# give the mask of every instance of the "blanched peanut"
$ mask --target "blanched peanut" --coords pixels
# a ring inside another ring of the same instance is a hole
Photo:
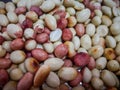
[[[110,8],[115,7],[116,7],[116,3],[112,0],[104,0],[104,4],[107,6],[112,7]]]
[[[25,15],[21,14],[19,15],[18,16],[18,21],[21,25],[25,19]]]
[[[0,8],[5,8],[5,3],[2,1],[0,1]]]
[[[102,23],[107,26],[110,26],[112,23],[111,19],[107,16],[105,15],[103,15],[102,18]]]
[[[66,46],[67,45],[61,44],[57,46],[56,47],[54,51],[55,56],[59,58],[62,58],[67,55],[68,51],[68,47]]]
[[[73,16],[71,16],[67,18],[68,22],[68,27],[74,27],[76,25],[77,21],[75,17]]]
[[[11,42],[12,41],[4,41],[2,45],[2,46],[7,52],[11,52],[12,51],[10,46]]]
[[[120,40],[120,34],[117,35],[113,38],[117,41],[115,42],[119,42]]]
[[[67,11],[70,15],[75,15],[76,12],[74,8],[70,7],[69,8],[68,6]]]
[[[10,78],[13,80],[17,81],[21,79],[23,75],[23,72],[18,68],[13,69],[10,73]]]
[[[94,11],[96,16],[102,17],[103,15],[102,11],[98,9],[97,9],[95,10]]]
[[[77,72],[74,68],[70,67],[62,67],[58,72],[58,76],[62,79],[66,81],[70,81],[76,78],[77,76]]]
[[[46,80],[46,83],[50,86],[54,88],[59,86],[60,84],[60,80],[56,73],[52,72],[51,71]]]
[[[13,40],[10,44],[10,48],[13,50],[18,50],[23,48],[24,46],[24,42],[21,38],[17,38]]]
[[[120,55],[120,42],[119,42],[116,47],[115,49],[115,53],[118,55]]]
[[[92,44],[94,45],[98,45],[100,41],[100,36],[98,34],[94,34],[94,36],[92,38]]]
[[[110,17],[112,17],[112,12],[111,8],[106,6],[102,6],[102,8],[101,9],[104,14]]]
[[[6,52],[6,51],[2,46],[1,44],[0,47],[0,58],[5,56]]]
[[[30,51],[36,48],[37,44],[38,43],[34,40],[27,40],[25,43],[25,49],[29,51]]]
[[[90,55],[94,57],[95,59],[100,57],[100,55],[101,57],[104,51],[103,47],[99,45],[97,45],[92,47],[88,50],[88,51]]]
[[[92,23],[96,26],[100,25],[101,23],[102,22],[100,17],[99,16],[95,16],[92,20]]]
[[[100,71],[96,68],[95,68],[91,71],[92,73],[93,78],[94,77],[98,77],[99,79],[100,75]]]
[[[8,18],[11,23],[17,23],[18,22],[18,18],[15,12],[11,11],[10,10],[7,14],[7,16]]]
[[[92,44],[91,39],[89,35],[86,34],[82,36],[81,39],[81,46],[87,50],[90,49]]]
[[[22,37],[23,31],[21,27],[15,24],[9,24],[7,27],[7,32],[10,37],[14,38],[18,38]]]
[[[34,22],[38,20],[38,16],[34,11],[30,11],[26,13],[26,18],[28,18]]]
[[[0,25],[3,26],[7,26],[9,22],[6,16],[2,14],[0,14]]]
[[[105,48],[104,53],[104,57],[105,55],[106,59],[111,60],[115,59],[116,56],[115,51],[113,48]]]
[[[85,8],[84,4],[77,1],[74,1],[74,8],[77,10],[83,10]]]
[[[47,52],[42,49],[38,48],[36,48],[31,51],[33,57],[35,58],[40,62],[45,60],[49,57],[48,56]]]
[[[2,33],[2,37],[3,36],[5,40],[12,40],[12,38],[8,35],[7,31],[6,31]]]
[[[119,67],[120,67],[119,63],[115,60],[110,60],[109,62],[108,60],[107,66],[108,70],[113,71],[111,72],[118,71]]]
[[[105,57],[101,57],[97,59],[96,62],[96,68],[99,69],[104,69],[105,68],[107,63],[107,59]]]
[[[18,68],[24,73],[28,72],[27,71],[25,67],[25,63],[24,62],[20,64],[19,64]],[[17,69],[17,66],[16,67]]]
[[[111,48],[115,48],[116,46],[116,40],[111,36],[106,36],[106,45]]]
[[[44,43],[43,46],[46,52],[49,53],[53,53],[54,49],[54,45],[51,43]]]
[[[84,25],[82,24],[76,24],[75,28],[76,34],[80,37],[84,35],[85,31]]]
[[[8,82],[7,82],[3,88],[3,90],[16,90],[17,82],[15,81],[10,81]]]
[[[93,36],[95,33],[95,29],[96,29],[94,24],[91,23],[87,25],[86,28],[86,34],[90,35],[88,36]]]
[[[35,31],[31,28],[26,28],[24,31],[24,37],[27,39],[31,39],[35,38]]]
[[[88,53],[86,49],[84,48],[79,48],[77,51],[78,53],[83,52]]]
[[[114,35],[116,35],[120,34],[120,29],[119,31],[120,25],[119,26],[120,23],[118,22],[114,23],[113,23],[110,28],[111,33]]]
[[[26,56],[25,52],[21,50],[17,50],[13,51],[10,55],[10,59],[13,63],[18,64],[24,61]]]
[[[72,41],[74,45],[75,50],[78,50],[80,46],[81,42],[80,44],[80,38],[78,36],[74,36],[72,39]]]
[[[6,3],[6,7],[5,7],[7,11],[7,12],[12,11],[16,10],[15,9],[15,5],[11,2],[7,2],[9,3]]]
[[[55,71],[60,69],[64,63],[64,61],[62,59],[58,58],[49,58],[45,60],[44,64],[49,66],[52,71]]]
[[[13,69],[17,68],[17,65],[16,64],[12,64],[10,67],[10,68],[7,69],[7,72],[10,73]]]

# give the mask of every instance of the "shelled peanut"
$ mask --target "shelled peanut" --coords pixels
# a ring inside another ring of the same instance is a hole
[[[120,81],[118,77],[120,76],[120,0],[27,0],[12,0],[12,2],[5,3],[0,0],[0,89],[7,90],[11,89],[16,90],[115,90],[120,88]]]

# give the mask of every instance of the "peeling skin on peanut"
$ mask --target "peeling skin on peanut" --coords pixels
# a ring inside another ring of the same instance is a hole
[[[11,2],[6,2],[0,1],[0,90],[119,90],[120,86],[120,39],[120,0],[11,0]]]

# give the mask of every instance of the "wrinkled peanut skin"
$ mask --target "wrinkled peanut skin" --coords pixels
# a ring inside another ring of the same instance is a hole
[[[83,24],[77,24],[75,27],[76,34],[80,37],[84,35],[85,33],[85,28]]]
[[[26,7],[19,7],[15,9],[15,13],[19,15],[20,14],[24,14],[26,11]]]
[[[6,69],[10,67],[12,63],[11,60],[4,58],[0,58],[0,69]]]
[[[65,18],[61,18],[57,20],[57,27],[61,29],[63,29],[67,27],[68,22]]]

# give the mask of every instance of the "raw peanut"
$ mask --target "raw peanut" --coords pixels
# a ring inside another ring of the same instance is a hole
[[[92,86],[93,86],[95,90],[99,89],[103,90],[104,89],[104,85],[103,81],[99,78],[97,77],[93,77],[91,80]]]
[[[111,48],[115,48],[116,46],[116,40],[111,36],[106,36],[106,45]]]
[[[71,16],[67,18],[68,22],[68,27],[74,27],[76,25],[77,21],[75,17],[73,16]]]
[[[83,79],[83,77],[81,73],[79,72],[78,71],[77,77],[73,80],[69,82],[70,86],[74,87],[78,85],[79,85],[79,84]]]
[[[93,57],[90,57],[90,60],[87,66],[90,70],[94,69],[96,65],[95,60]]]
[[[103,70],[101,73],[101,78],[106,85],[111,87],[116,85],[116,81],[112,75],[110,71],[106,70]]]
[[[34,82],[34,86],[37,87],[41,86],[47,78],[50,72],[50,67],[47,65],[42,65],[38,70],[36,74],[35,73]]]
[[[30,11],[35,11],[33,12],[37,13],[38,16],[41,16],[43,13],[41,9],[37,6],[31,6]]]
[[[36,12],[32,11],[30,11],[26,13],[26,18],[28,18],[34,22],[36,22],[38,19],[38,14],[37,16]]]
[[[80,44],[80,38],[78,36],[74,36],[72,39],[72,41],[74,45],[75,50],[78,50],[80,46],[81,42]]]
[[[41,8],[43,12],[48,12],[52,10],[53,8],[54,10],[55,5],[54,1],[53,1],[47,0],[49,1],[44,1],[40,7]]]
[[[82,86],[78,85],[78,86],[72,88],[72,90],[84,90],[86,89]]]
[[[11,60],[3,58],[0,58],[0,69],[6,69],[10,67],[12,62],[11,61]]]
[[[17,23],[18,22],[18,18],[15,12],[11,11],[10,10],[7,14],[8,20],[12,23]]]
[[[26,18],[25,15],[21,14],[19,15],[18,16],[18,21],[21,25]]]
[[[23,72],[18,68],[16,68],[10,71],[10,78],[13,80],[17,81],[21,79],[23,75]]]
[[[56,57],[61,58],[62,58],[67,55],[68,51],[68,47],[66,45],[62,44],[61,44],[57,46],[56,47],[54,51]]]
[[[69,90],[69,89],[68,85],[64,84],[60,84],[59,89],[60,90]]]
[[[76,32],[74,28],[69,28],[73,35],[73,38],[76,34]]]
[[[22,63],[25,59],[26,55],[24,51],[20,50],[17,50],[13,51],[10,55],[10,59],[13,63],[17,64]]]
[[[9,24],[7,27],[7,32],[10,37],[14,38],[18,38],[22,37],[23,33],[23,31],[21,27],[15,24]]]
[[[54,49],[54,47],[53,43],[44,43],[43,46],[46,52],[49,53],[53,53]]]
[[[100,17],[99,16],[95,16],[94,18],[93,16],[92,22],[95,26],[99,26],[101,23],[102,22]]]
[[[58,70],[63,66],[64,62],[62,59],[58,58],[49,58],[45,60],[44,63],[44,64],[49,66],[51,70],[51,71],[55,71]]]
[[[50,30],[50,28],[49,30],[46,26],[44,29],[44,33],[47,33],[49,36],[51,31]]]
[[[6,5],[5,9],[6,9],[7,12],[12,11],[16,10],[15,9],[15,5],[11,2],[7,2]]]
[[[103,47],[99,45],[97,45],[92,47],[88,50],[88,51],[90,55],[94,57],[95,59],[100,57],[100,55],[101,57],[104,52]]]
[[[25,63],[24,61],[25,67],[27,70],[28,71],[32,73],[36,72],[40,66],[39,67],[39,62],[34,58],[30,57],[26,59],[25,58]]]
[[[80,37],[84,35],[85,31],[84,25],[82,24],[77,24],[75,27],[76,34]]]
[[[92,78],[92,74],[89,68],[85,67],[83,70],[83,82],[85,83],[89,83],[90,82]]]
[[[76,52],[74,48],[74,44],[70,41],[67,41],[63,44],[67,45],[68,49],[68,57],[70,58],[75,57],[73,56],[77,53]]]
[[[61,29],[57,28],[57,29],[51,32],[50,35],[50,41],[52,42],[59,41],[57,40],[61,39],[62,33]]]
[[[42,44],[48,41],[49,37],[47,33],[40,33],[42,34],[37,34],[36,36],[36,40],[37,42]]]
[[[29,72],[27,72],[18,83],[17,86],[17,90],[29,90],[31,88],[33,80],[33,74],[32,74]]]
[[[9,22],[7,18],[4,14],[0,14],[0,25],[3,26],[7,26]]]
[[[0,37],[0,44],[1,46],[4,41],[5,40],[3,36],[1,34]]]
[[[112,23],[111,19],[107,16],[105,15],[103,15],[102,18],[102,23],[107,26],[110,26]]]
[[[23,29],[30,28],[34,25],[33,24],[32,20],[31,20],[27,18],[22,22],[22,25],[21,25]]]
[[[119,27],[120,29],[119,22],[115,22],[117,23],[114,23],[111,25],[110,30],[113,35],[117,35],[120,34]]]
[[[76,12],[74,8],[73,7],[69,7],[68,6],[67,11],[70,15],[75,15]]]
[[[57,23],[55,17],[51,15],[47,14],[45,17],[45,22],[49,29],[51,30],[55,30],[57,27]]]
[[[115,53],[118,55],[120,55],[120,43],[119,41],[115,49]]]
[[[83,67],[87,65],[89,63],[90,59],[90,58],[89,54],[82,52],[78,53],[74,56],[74,61],[75,65],[80,66],[78,67]]]
[[[42,49],[38,48],[34,49],[31,51],[33,57],[39,61],[40,62],[46,60],[48,58],[48,54]]]
[[[20,64],[19,64],[18,68],[24,73],[28,72],[27,71],[25,67],[25,63],[24,62]],[[17,67],[16,66],[16,68],[17,68]]]
[[[112,17],[112,11],[110,7],[106,6],[102,6],[102,8],[101,9],[104,14],[110,17]]]
[[[49,86],[54,88],[59,86],[60,84],[60,80],[56,73],[52,72],[51,71],[46,80],[46,82]]]
[[[97,59],[96,62],[96,68],[99,69],[104,69],[105,68],[107,63],[107,59],[105,57],[101,57]]]
[[[54,17],[58,20],[59,19],[61,19],[66,17],[66,12],[63,10],[58,10],[54,13]]]
[[[76,17],[77,21],[83,23],[89,19],[91,12],[90,10],[86,8],[87,9],[84,9],[80,11],[76,12]]]
[[[63,18],[61,18],[57,20],[57,27],[61,29],[63,29],[67,27],[68,23],[67,19]]]
[[[72,61],[68,59],[69,60],[65,59],[64,61],[64,65],[62,66],[67,67],[72,67],[73,65]]]
[[[88,36],[93,36],[95,33],[95,29],[96,29],[94,24],[91,23],[87,25],[86,28],[86,34],[90,35]]]
[[[31,28],[26,28],[24,31],[24,37],[27,39],[34,39],[35,37],[35,31]]]
[[[116,56],[115,51],[113,48],[105,48],[104,53],[104,57],[105,55],[106,59],[111,60],[115,59]]]
[[[25,49],[29,51],[30,51],[36,48],[37,44],[38,43],[34,40],[27,40],[25,43]]]
[[[26,7],[19,7],[15,9],[15,13],[19,15],[20,14],[24,14],[26,11]]]
[[[9,80],[9,76],[6,70],[2,69],[0,69],[0,87],[3,87]]]
[[[12,51],[10,46],[11,42],[12,41],[4,41],[2,45],[2,46],[7,52],[11,52]]]
[[[0,58],[5,56],[6,52],[6,51],[2,46],[1,44],[0,47]]]
[[[15,81],[9,81],[8,84],[7,82],[3,88],[3,90],[16,90],[17,82]]]
[[[120,66],[118,62],[119,61],[113,60],[109,60],[111,61],[108,61],[107,65],[107,69],[113,72],[116,71],[118,71]]]
[[[57,41],[55,42],[54,43],[54,48],[55,48],[59,45],[63,43],[61,41]]]
[[[92,69],[91,74],[92,72],[92,77],[98,77],[99,79],[100,75],[100,70],[96,69],[98,68],[93,68],[95,69]]]
[[[108,33],[108,27],[105,25],[99,25],[96,29],[96,34],[97,34],[102,37],[105,37]]]
[[[81,46],[87,50],[91,48],[92,44],[90,36],[86,34],[84,34],[81,38]]]
[[[14,39],[10,44],[10,48],[13,50],[16,50],[23,49],[24,45],[24,41],[20,38],[18,38]]]
[[[64,28],[66,29],[63,29],[62,35],[62,39],[65,41],[70,41],[71,40],[73,36],[72,37],[72,33],[69,28]]]
[[[77,77],[77,73],[76,69],[75,69],[72,67],[62,67],[58,72],[58,76],[62,79],[66,81],[70,81],[75,79]]]

